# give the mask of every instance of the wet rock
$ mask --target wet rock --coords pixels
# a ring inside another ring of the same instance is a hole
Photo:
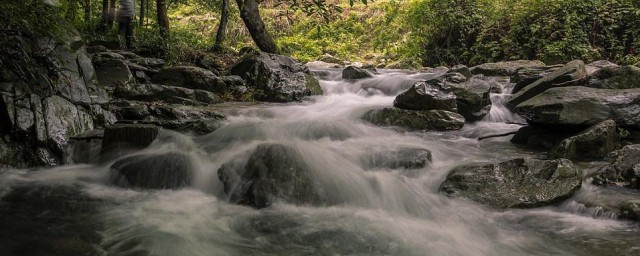
[[[518,92],[527,86],[541,79],[547,75],[563,67],[565,65],[553,65],[551,66],[527,67],[519,68],[510,78],[510,82],[516,83],[513,90],[513,94]]]
[[[476,121],[480,120],[489,113],[491,107],[490,94],[492,86],[480,77],[473,77],[468,79],[463,75],[459,73],[451,73],[451,72],[437,78],[427,81],[427,83],[432,84],[446,92],[452,92],[456,97],[456,101],[457,113],[461,114],[468,121]]]
[[[220,79],[230,88],[238,86],[245,86],[245,81],[239,76],[232,75],[230,76],[221,76]]]
[[[612,153],[610,157],[612,160],[611,164],[598,171],[594,178],[594,184],[603,185],[620,185],[636,189],[640,189],[640,144],[634,144],[632,145],[628,145],[619,150]]]
[[[177,189],[189,186],[191,185],[194,170],[194,166],[191,159],[185,155],[177,153],[167,153],[163,154],[144,154],[131,156],[117,161],[110,167],[112,171],[111,178],[111,183],[119,186],[146,189]]]
[[[136,104],[134,105],[117,108],[116,113],[117,116],[119,120],[142,120],[144,119],[151,114],[147,105]]]
[[[549,160],[541,160],[529,158],[515,159],[499,163],[478,163],[465,165],[454,168],[440,187],[440,191],[451,196],[464,197],[482,204],[501,209],[508,208],[529,208],[554,204],[570,197],[581,187],[582,178],[581,173],[570,161],[565,159]]]
[[[440,110],[414,111],[392,108],[385,108],[383,109],[376,109],[368,111],[363,115],[362,119],[371,123],[382,126],[396,126],[411,131],[416,131],[420,130],[427,131],[437,131],[460,130],[464,125],[465,121],[464,117],[456,113]]]
[[[227,87],[225,85],[223,81],[210,71],[202,68],[187,66],[175,66],[162,69],[152,78],[152,82],[160,84],[180,87],[203,90],[215,93],[224,93]]]
[[[209,109],[205,107],[201,107],[178,105],[161,105],[157,106],[152,106],[148,109],[154,116],[160,119],[173,120],[181,121],[184,120],[215,119],[224,119],[225,116],[214,110]]]
[[[616,124],[613,120],[608,120],[595,125],[576,135],[563,140],[560,144],[554,147],[550,153],[551,156],[555,158],[568,158],[572,159],[577,158],[585,158],[598,159],[606,157],[610,152],[616,149],[618,140],[618,134]]]
[[[110,154],[119,154],[127,150],[133,150],[145,148],[155,140],[159,132],[159,128],[153,125],[141,124],[116,124],[111,126],[106,127],[101,149],[101,154],[105,155]]]
[[[487,63],[475,66],[470,69],[471,73],[475,75],[480,74],[487,76],[510,76],[516,73],[516,70],[527,67],[542,67],[546,66],[543,62],[536,60],[532,61],[528,60],[519,60],[515,61],[509,61],[493,63]]]
[[[409,169],[418,169],[426,167],[432,160],[432,156],[431,151],[421,148],[406,147],[408,148],[402,148],[390,151],[376,152],[372,154],[365,155],[361,160],[361,164],[366,168],[370,169],[375,168],[383,168],[396,169],[400,168]]]
[[[105,51],[106,52],[101,52],[97,53],[93,56],[94,60],[111,59],[125,60],[125,57],[117,53],[113,52],[109,52]]]
[[[513,95],[507,103],[508,106],[513,109],[519,104],[528,100],[542,93],[551,88],[558,87],[572,86],[581,84],[581,82],[587,75],[584,63],[580,60],[576,60],[566,64],[565,66],[547,75],[533,83],[523,88]]]
[[[70,138],[63,157],[63,164],[77,164],[82,163],[89,164],[98,162],[100,158],[100,154],[102,142],[104,134],[104,129],[96,129],[98,130],[93,130],[74,136]]]
[[[254,97],[256,100],[273,102],[284,102],[299,101],[308,96],[322,94],[322,90],[317,79],[310,75],[307,67],[291,58],[284,56],[259,52],[253,52],[246,55],[237,63],[231,68],[230,73],[241,77],[245,80],[248,87],[254,90]]]
[[[113,87],[119,85],[133,83],[134,79],[132,74],[129,68],[123,60],[113,59],[103,59],[95,61],[94,59],[94,64],[98,80],[100,85],[103,86]]]
[[[51,40],[47,40],[44,47],[51,47],[55,50],[56,60],[52,62],[57,70],[57,81],[54,81],[55,93],[56,94],[65,98],[72,103],[88,106],[92,101],[88,91],[87,85],[93,81],[92,70],[81,70],[78,60],[81,55],[83,57],[79,60],[86,60],[81,63],[86,64],[88,59],[84,51],[84,46],[76,50],[63,46],[58,45],[54,46],[55,42]],[[82,65],[87,68],[90,68],[90,66]],[[85,75],[91,76],[85,79]]]
[[[320,188],[314,181],[312,170],[304,160],[300,152],[295,148],[281,144],[263,144],[258,146],[255,152],[251,155],[246,164],[230,162],[224,165],[218,170],[218,176],[224,185],[224,190],[231,202],[247,205],[257,208],[265,208],[278,201],[296,204],[304,204],[319,205],[326,202]]]
[[[117,119],[116,115],[112,112],[106,109],[102,108],[102,106],[95,104],[97,105],[91,105],[90,108],[90,112],[93,118],[94,126],[97,127],[103,127],[114,124],[117,120]]]
[[[343,79],[354,80],[360,79],[369,78],[373,77],[373,74],[367,70],[360,68],[352,66],[347,66],[342,72],[342,77]]]
[[[222,103],[223,101],[220,97],[210,92],[202,90],[195,90],[181,87],[152,84],[139,84],[135,85],[119,85],[114,92],[114,96],[129,100],[146,101],[160,101],[168,103],[173,103],[182,104],[191,101],[206,104],[213,104]]]
[[[197,66],[211,71],[217,74],[219,71],[224,69],[224,64],[213,56],[209,55],[203,55],[196,59],[196,64]]]
[[[401,109],[412,110],[443,110],[455,112],[457,111],[456,96],[450,92],[445,92],[440,86],[424,81],[415,84],[408,90],[397,96],[394,102],[394,106]]]
[[[77,107],[70,102],[59,96],[53,96],[43,100],[44,117],[47,134],[47,139],[51,146],[57,153],[62,154],[63,150],[68,138],[94,128],[93,119],[84,109]]]
[[[162,59],[155,58],[151,58],[137,57],[139,58],[134,58],[129,60],[130,62],[143,66],[154,69],[158,68],[162,68],[166,62]]]
[[[520,104],[516,108],[516,112],[526,118],[528,122],[536,124],[550,126],[577,127],[586,128],[609,119],[614,120],[619,127],[629,127],[633,129],[640,127],[640,89],[613,90],[607,89],[599,89],[578,86],[574,87],[562,87],[549,89],[541,94],[526,101]]]
[[[341,64],[331,63],[320,61],[313,61],[305,64],[308,68],[315,69],[319,69],[338,68],[342,68],[343,66]]]
[[[601,69],[606,68],[618,67],[618,65],[614,63],[610,62],[606,60],[598,60],[600,61],[595,61],[586,65],[586,68],[588,75],[591,75]]]
[[[609,66],[601,69],[592,74],[585,85],[587,87],[597,88],[604,89],[623,89],[640,88],[640,68],[633,66]]]
[[[38,255],[45,256],[62,255],[75,256],[100,255],[104,253],[100,248],[102,237],[100,233],[103,229],[99,215],[102,207],[109,205],[109,203],[93,198],[80,188],[73,186],[52,186],[33,184],[28,184],[9,189],[6,194],[0,200],[0,255]]]
[[[467,79],[472,77],[473,75],[471,71],[467,66],[463,65],[457,65],[450,68],[449,73],[457,73],[461,74],[467,78]]]

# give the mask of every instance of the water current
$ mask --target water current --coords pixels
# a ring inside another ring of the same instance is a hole
[[[498,161],[523,156],[544,157],[543,152],[520,148],[509,142],[510,136],[479,140],[480,136],[516,131],[523,121],[503,106],[513,86],[507,79],[492,79],[487,81],[499,85],[503,92],[490,95],[493,103],[490,114],[481,121],[466,124],[462,130],[453,132],[407,132],[392,128],[377,127],[359,119],[367,110],[392,106],[395,97],[417,81],[429,78],[435,74],[383,71],[372,78],[351,82],[340,79],[340,70],[319,70],[318,74],[324,94],[300,103],[278,104],[230,104],[217,108],[228,116],[223,126],[212,133],[197,137],[166,131],[145,152],[178,152],[190,155],[195,171],[193,185],[187,189],[158,191],[124,189],[108,185],[109,163],[89,165],[70,165],[39,171],[15,170],[0,171],[0,196],[6,195],[19,184],[52,184],[77,187],[91,197],[109,202],[93,216],[100,220],[102,240],[97,245],[108,255],[432,255],[469,255],[640,255],[640,234],[637,224],[615,219],[615,214],[579,203],[579,198],[598,198],[603,190],[585,183],[577,195],[559,205],[542,208],[500,211],[460,198],[450,198],[437,191],[451,167],[475,161]],[[278,203],[260,210],[229,203],[216,171],[224,164],[233,161],[245,161],[257,146],[266,142],[279,142],[296,148],[305,162],[314,170],[313,176],[332,200],[342,203],[320,207]],[[363,155],[388,152],[405,148],[423,148],[432,151],[433,162],[420,170],[366,168],[360,160]]]

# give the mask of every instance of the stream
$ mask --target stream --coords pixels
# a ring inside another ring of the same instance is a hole
[[[371,78],[354,82],[341,80],[340,70],[327,69],[319,77],[325,95],[313,97],[304,102],[284,104],[230,104],[219,109],[228,116],[223,126],[212,133],[196,137],[166,131],[144,152],[177,152],[188,154],[192,160],[195,173],[192,188],[158,191],[122,189],[108,184],[110,163],[90,165],[69,165],[43,170],[0,170],[0,197],[10,195],[13,190],[21,187],[56,186],[75,188],[100,203],[86,216],[87,220],[61,229],[81,236],[93,228],[102,237],[92,244],[106,255],[432,255],[613,255],[640,255],[640,229],[636,223],[616,220],[614,214],[597,207],[589,207],[577,202],[576,197],[597,198],[602,189],[585,182],[577,195],[556,206],[529,209],[500,211],[460,198],[451,198],[437,192],[450,169],[458,165],[478,161],[497,161],[520,157],[544,157],[544,152],[519,147],[509,141],[511,136],[477,140],[481,136],[517,131],[523,121],[503,106],[513,86],[506,80],[495,79],[488,82],[499,84],[503,93],[490,95],[493,103],[490,113],[481,121],[465,125],[462,130],[450,132],[407,132],[392,128],[375,126],[359,119],[367,110],[392,106],[395,96],[409,88],[415,82],[429,78],[435,74],[385,70]],[[257,146],[266,142],[277,142],[296,148],[305,162],[314,170],[313,177],[332,201],[342,203],[320,207],[278,203],[260,210],[229,203],[216,171],[225,163],[246,160]],[[433,162],[418,170],[379,168],[366,168],[360,160],[363,155],[400,150],[404,148],[423,148],[431,151]],[[9,224],[10,213],[0,218],[17,233],[39,233],[38,229],[47,227],[48,223]],[[18,239],[0,235],[0,253],[6,244]],[[33,241],[34,247],[45,247],[58,242]],[[57,239],[40,234],[39,240]],[[39,252],[33,248],[25,248],[26,252]]]

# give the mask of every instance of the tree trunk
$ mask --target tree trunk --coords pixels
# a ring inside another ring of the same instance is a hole
[[[156,0],[157,12],[157,16],[158,22],[160,29],[160,34],[163,39],[167,39],[169,34],[169,21],[167,16],[167,12],[165,0]]]
[[[77,5],[76,0],[69,0],[67,10],[65,14],[65,18],[69,20],[73,20],[75,17],[76,11],[76,7]]]
[[[145,12],[145,2],[149,0],[141,0],[140,3],[140,10],[139,21],[139,25],[140,27],[144,26]]]
[[[213,47],[213,51],[217,52],[221,52],[222,50],[222,45],[224,41],[226,34],[226,29],[228,21],[229,11],[229,4],[228,0],[222,0],[222,5],[220,22],[217,30],[215,42]]]
[[[255,43],[261,51],[269,53],[278,53],[279,51],[276,44],[271,37],[266,29],[265,25],[261,18],[258,7],[259,3],[257,0],[236,0],[240,11],[240,15],[243,21],[251,36]]]
[[[84,0],[84,21],[87,26],[91,27],[91,0]]]
[[[111,29],[113,26],[115,20],[116,4],[116,0],[111,0],[110,3],[107,19],[107,25],[108,29]]]
[[[98,27],[98,30],[101,31],[105,31],[107,26],[109,13],[109,0],[102,0],[102,13],[100,23]]]

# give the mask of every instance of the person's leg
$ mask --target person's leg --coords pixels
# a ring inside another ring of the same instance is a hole
[[[132,47],[132,42],[134,37],[134,33],[132,24],[132,20],[131,18],[126,22],[127,24],[127,28],[125,36],[126,36],[126,45],[128,49],[131,49]]]
[[[119,34],[122,38],[123,35],[125,38],[125,47],[129,48],[128,47],[128,44],[126,44],[126,40],[127,28],[128,26],[125,21],[119,20],[118,22],[119,30]]]

